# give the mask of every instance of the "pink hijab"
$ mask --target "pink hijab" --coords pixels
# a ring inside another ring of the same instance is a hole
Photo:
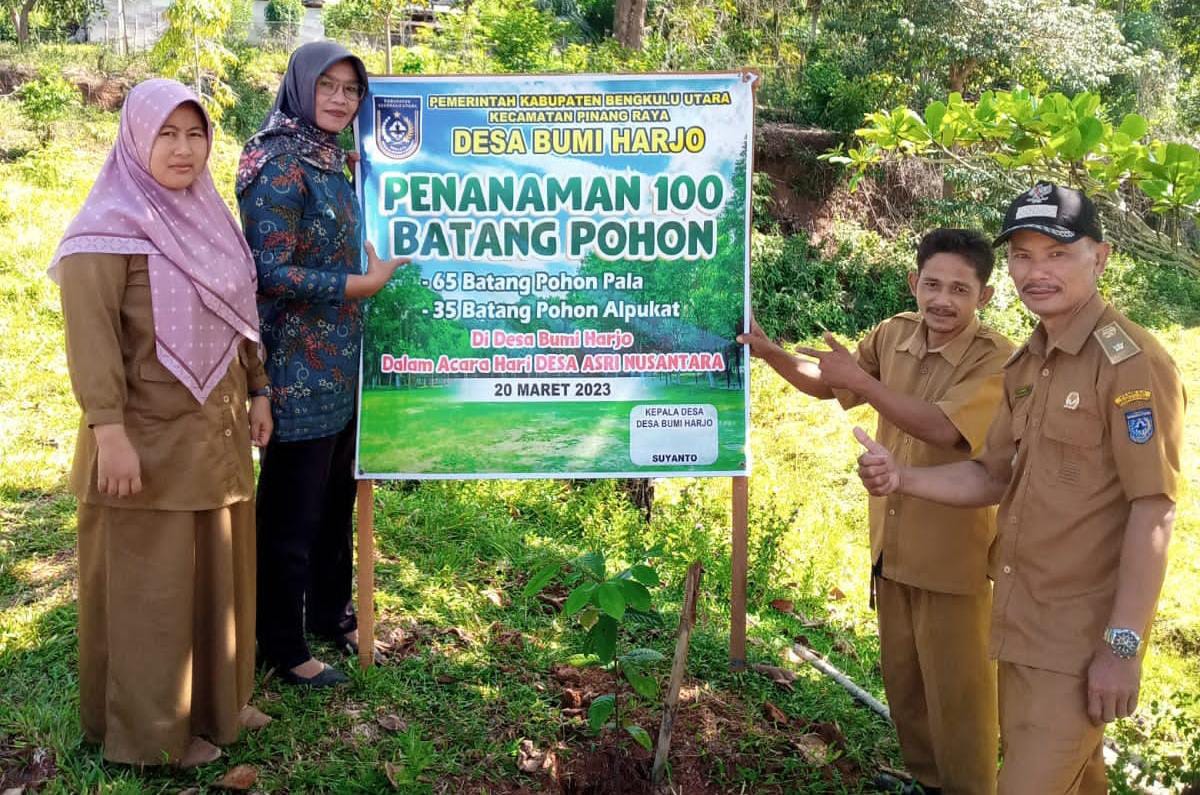
[[[149,172],[151,149],[164,122],[179,105],[189,101],[201,107],[195,95],[179,82],[152,78],[132,88],[122,108],[118,138],[81,209],[70,223],[47,272],[57,282],[61,258],[81,252],[148,255],[148,262],[157,358],[202,404],[227,371],[241,338],[259,341],[258,318],[255,300],[257,275],[250,251],[233,216],[217,192],[207,167],[187,189],[173,190],[161,186]],[[204,115],[211,149],[212,122]]]

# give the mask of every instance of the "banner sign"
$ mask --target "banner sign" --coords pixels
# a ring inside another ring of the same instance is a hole
[[[364,335],[358,426],[359,478],[482,478],[742,475],[747,473],[748,360],[735,338],[749,312],[748,175],[752,167],[753,73],[626,75],[373,77],[354,126],[361,156],[357,177],[367,236],[382,257],[404,256],[412,259],[369,304]]]

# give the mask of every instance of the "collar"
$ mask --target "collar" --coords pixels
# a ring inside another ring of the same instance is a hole
[[[1070,355],[1076,355],[1080,352],[1099,322],[1108,306],[1097,291],[1074,315],[1067,327],[1053,347]],[[1044,359],[1051,352],[1047,347],[1047,335],[1043,324],[1039,322],[1027,344],[1028,350]]]
[[[941,348],[937,352],[953,366],[957,366],[961,361],[979,329],[980,325],[978,317],[974,316],[969,325]],[[901,340],[897,346],[897,350],[906,351],[920,360],[930,353],[928,346],[927,327],[923,317],[911,335]]]

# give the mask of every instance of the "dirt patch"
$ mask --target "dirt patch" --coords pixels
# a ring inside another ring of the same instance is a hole
[[[12,738],[0,737],[0,791],[12,789],[28,792],[35,792],[43,785],[57,776],[58,770],[53,752],[48,749],[37,747],[14,747]]]
[[[136,81],[128,77],[102,75],[86,69],[74,68],[63,72],[64,78],[78,89],[83,103],[96,106],[108,111],[118,110],[124,102],[125,97]],[[37,78],[37,71],[31,67],[14,64],[0,64],[0,94],[10,94],[23,84]]]

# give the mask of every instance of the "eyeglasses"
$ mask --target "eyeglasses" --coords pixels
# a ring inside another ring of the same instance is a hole
[[[340,91],[349,101],[359,102],[366,93],[366,88],[358,82],[345,83],[321,74],[315,83],[319,95],[327,97],[333,97]]]

